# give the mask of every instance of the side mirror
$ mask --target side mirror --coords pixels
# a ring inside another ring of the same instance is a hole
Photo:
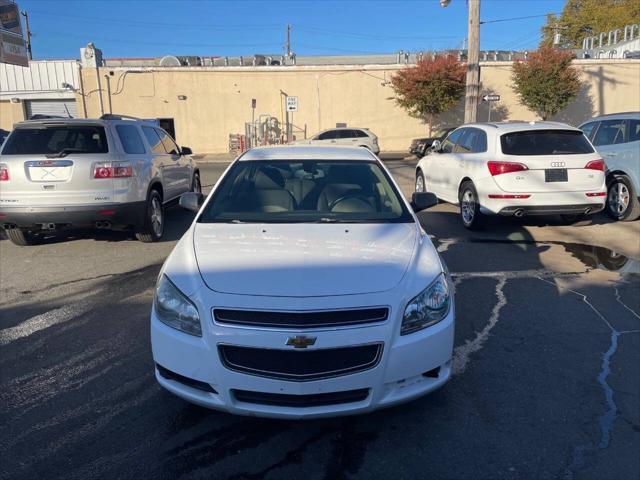
[[[196,213],[199,211],[204,201],[204,195],[201,193],[192,192],[188,192],[181,195],[179,200],[179,204],[181,207]]]
[[[414,192],[412,196],[411,206],[416,213],[431,207],[437,205],[438,201],[436,195],[430,192]]]
[[[442,147],[440,140],[435,139],[432,143],[430,149],[435,152],[440,152]]]
[[[192,149],[188,147],[182,146],[181,149],[181,155],[192,155],[193,153]]]

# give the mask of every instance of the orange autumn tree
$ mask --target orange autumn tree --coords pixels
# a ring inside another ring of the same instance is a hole
[[[559,50],[549,47],[541,47],[538,51],[530,53],[526,61],[516,61],[513,65],[513,75],[514,89],[523,105],[540,116],[544,121],[559,112],[569,104],[578,94],[581,84],[579,71],[571,65],[574,56],[573,52]]]
[[[466,77],[466,66],[454,56],[447,55],[426,58],[418,61],[417,65],[401,70],[391,78],[392,87],[395,93],[395,102],[407,111],[412,117],[421,119],[427,123],[431,132],[434,116],[438,115],[453,108],[465,93]]]

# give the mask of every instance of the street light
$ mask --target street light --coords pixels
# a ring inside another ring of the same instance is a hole
[[[468,38],[467,61],[466,93],[465,100],[465,123],[471,123],[476,121],[478,100],[479,100],[479,79],[480,73],[479,64],[480,44],[479,40],[480,12],[480,0],[467,0],[468,6]],[[440,0],[441,7],[445,8],[450,4],[451,0]]]

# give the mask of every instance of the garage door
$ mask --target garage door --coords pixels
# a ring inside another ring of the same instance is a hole
[[[26,103],[26,108],[27,118],[29,119],[36,115],[45,115],[67,117],[77,117],[76,103],[75,100],[28,100]]]

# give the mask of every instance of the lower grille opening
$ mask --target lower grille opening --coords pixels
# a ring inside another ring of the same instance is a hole
[[[433,369],[423,373],[422,376],[430,378],[438,378],[439,376],[440,371],[440,367],[437,367]]]
[[[221,360],[226,368],[234,371],[253,375],[292,381],[308,381],[335,377],[360,372],[373,368],[377,365],[381,357],[383,347],[381,343],[345,347],[310,349],[295,349],[285,350],[220,344],[218,347]]]
[[[280,394],[239,390],[232,390],[235,399],[241,402],[273,406],[292,407],[299,407],[297,408],[324,406],[358,402],[365,400],[369,394],[369,389],[359,389],[347,391],[302,395]]]
[[[207,392],[216,394],[219,393],[208,384],[197,380],[186,377],[171,371],[165,368],[158,364],[155,365],[160,375],[164,378],[168,380],[172,380],[187,386],[193,388]]]

